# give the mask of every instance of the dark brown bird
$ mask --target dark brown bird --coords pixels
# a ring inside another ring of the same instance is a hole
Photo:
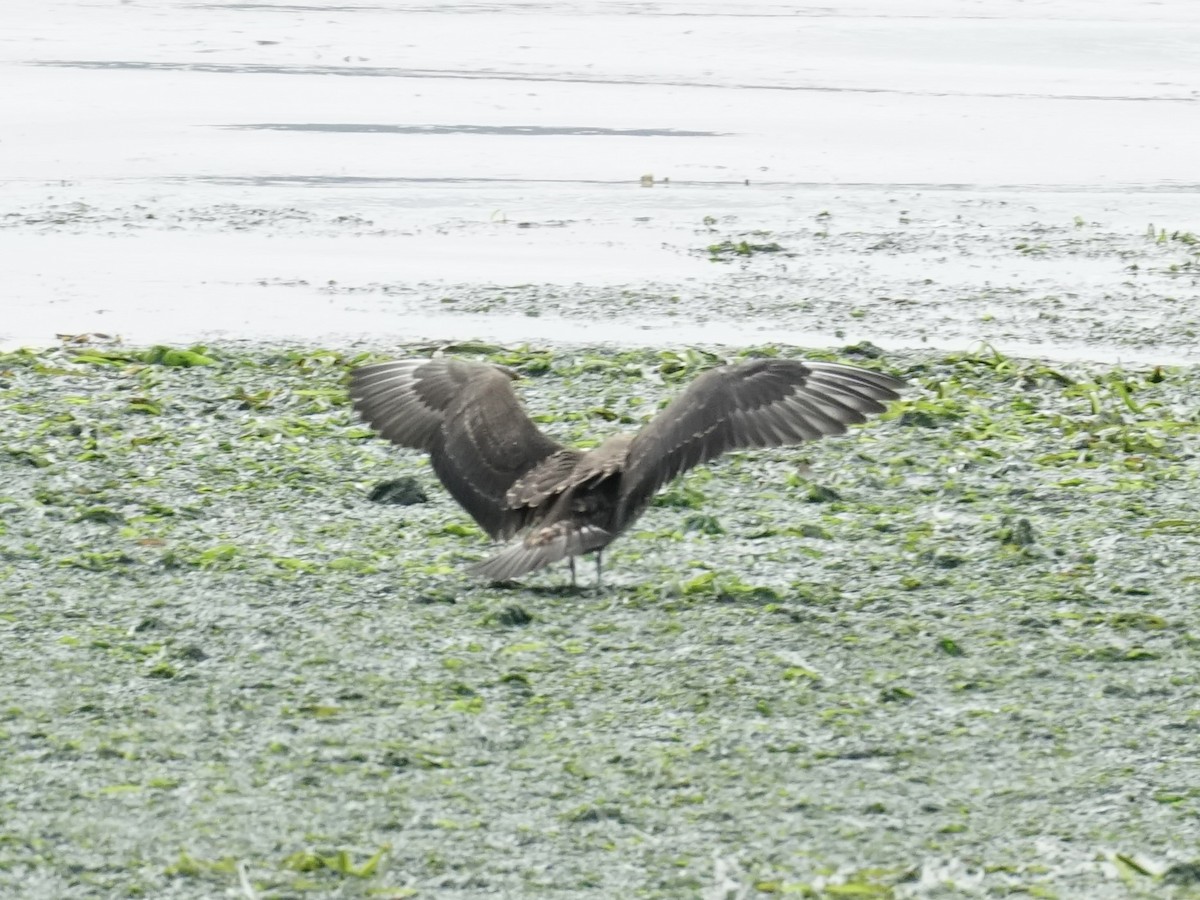
[[[566,448],[542,433],[524,411],[511,386],[518,374],[504,367],[449,358],[400,360],[361,367],[351,373],[350,393],[355,409],[374,430],[395,444],[428,452],[435,472],[450,493],[494,540],[506,540],[524,531],[521,542],[472,567],[473,573],[502,582],[568,557],[574,582],[574,557],[596,550],[599,581],[601,551],[640,516],[656,492],[679,474],[732,450],[797,444],[845,432],[848,424],[863,423],[869,414],[881,413],[905,383],[891,376],[852,366],[781,359],[760,359],[706,370],[638,433],[614,435],[589,452]]]

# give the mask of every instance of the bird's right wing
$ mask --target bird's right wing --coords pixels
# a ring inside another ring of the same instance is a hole
[[[362,367],[351,372],[350,393],[354,407],[372,428],[396,445],[429,451],[436,474],[453,496],[492,538],[510,537],[526,523],[530,511],[511,509],[505,496],[514,483],[545,459],[563,448],[541,432],[528,416],[511,388],[513,373],[503,367],[448,358],[401,360]]]
[[[904,382],[889,375],[852,366],[781,359],[764,359],[710,369],[692,382],[683,393],[638,432],[629,448],[616,520],[626,526],[660,488],[686,470],[736,449],[765,448],[805,442],[845,432],[848,424],[862,423],[868,415],[885,411],[884,402],[897,399]]]

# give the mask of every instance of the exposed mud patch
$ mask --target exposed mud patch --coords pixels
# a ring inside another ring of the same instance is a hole
[[[587,188],[592,201],[544,215],[521,215],[503,190],[486,200],[491,214],[441,208],[415,218],[407,205],[354,202],[350,194],[299,193],[290,204],[181,206],[160,200],[125,207],[58,201],[14,209],[0,219],[0,238],[19,260],[54,251],[99,260],[90,271],[15,272],[15,310],[6,324],[10,345],[53,320],[57,332],[99,331],[155,340],[194,339],[207,333],[316,341],[329,334],[463,339],[476,338],[632,345],[676,342],[747,345],[773,340],[805,345],[867,340],[890,349],[917,347],[946,350],[988,343],[1009,354],[1115,362],[1174,363],[1196,361],[1200,319],[1194,299],[1200,279],[1200,240],[1192,222],[1118,219],[1087,197],[1074,207],[1069,195],[850,190],[838,192],[746,187],[746,203],[760,202],[758,210],[730,209],[728,189],[715,196],[711,214],[700,214],[703,189],[669,186],[638,193],[632,187]]]

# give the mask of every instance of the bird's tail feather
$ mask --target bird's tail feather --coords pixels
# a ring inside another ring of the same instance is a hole
[[[489,558],[471,566],[469,570],[473,574],[495,581],[506,581],[566,558],[580,555],[606,546],[613,538],[613,534],[595,526],[560,522],[541,528],[535,528],[519,543]]]

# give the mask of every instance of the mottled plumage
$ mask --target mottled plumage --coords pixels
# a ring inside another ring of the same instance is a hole
[[[656,492],[681,473],[731,450],[796,444],[844,432],[846,428],[884,410],[884,402],[897,399],[902,380],[853,366],[779,359],[762,359],[714,368],[703,373],[638,433],[614,435],[590,452],[565,448],[542,433],[526,414],[511,387],[516,374],[503,367],[448,358],[401,360],[362,367],[352,372],[350,392],[356,411],[380,434],[397,445],[429,452],[436,474],[453,496],[493,539],[506,540],[524,531],[521,541],[471,568],[473,572],[493,580],[511,579],[566,557],[571,560],[587,552],[600,551],[638,518]]]

